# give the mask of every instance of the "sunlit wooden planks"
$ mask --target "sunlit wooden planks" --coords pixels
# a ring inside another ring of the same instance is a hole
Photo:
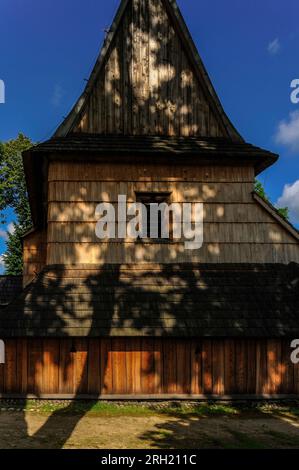
[[[128,4],[114,38],[108,50],[107,56],[88,97],[85,107],[76,119],[74,132],[89,132],[113,134],[188,136],[227,136],[226,130],[212,100],[202,77],[198,72],[177,26],[168,13],[162,0],[134,0]]]
[[[6,341],[6,364],[0,368],[0,393],[11,395],[33,394],[37,396],[66,395],[78,396],[87,395],[158,396],[162,394],[170,396],[178,395],[204,395],[208,396],[239,395],[285,395],[298,393],[298,372],[299,366],[292,363],[290,357],[291,352],[290,341],[283,339],[185,339],[179,338],[102,338],[20,339]]]

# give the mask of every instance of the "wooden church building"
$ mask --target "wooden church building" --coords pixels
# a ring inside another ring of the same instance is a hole
[[[1,278],[0,338],[5,342],[5,363],[0,366],[0,396],[135,398],[261,397],[294,396],[299,393],[299,366],[291,361],[291,341],[299,337],[299,233],[275,209],[254,192],[255,177],[277,161],[277,155],[246,143],[230,121],[223,109],[178,8],[174,0],[122,0],[115,18],[84,92],[52,138],[24,153],[24,163],[34,227],[24,238],[24,274],[22,288],[19,279]],[[116,203],[119,195],[126,195],[128,202],[204,203],[204,245],[198,250],[186,250],[182,239],[99,239],[96,235],[96,206],[102,202]]]

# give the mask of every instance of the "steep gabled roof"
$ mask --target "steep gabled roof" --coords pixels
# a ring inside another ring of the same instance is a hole
[[[84,91],[68,116],[56,131],[55,136],[60,137],[73,132],[107,133],[114,134],[169,135],[225,137],[235,141],[242,141],[242,137],[236,130],[225,113],[175,0],[122,0],[117,13]]]

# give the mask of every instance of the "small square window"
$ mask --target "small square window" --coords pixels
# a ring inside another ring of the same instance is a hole
[[[151,235],[151,205],[156,204],[169,203],[171,194],[170,192],[136,192],[136,201],[142,203],[146,207],[147,211],[147,238],[152,238]],[[157,223],[158,223],[157,231],[158,237],[154,240],[165,240],[165,238],[162,238],[162,214],[159,210],[158,215],[158,219]],[[169,229],[169,240],[172,236],[172,215],[170,212]]]

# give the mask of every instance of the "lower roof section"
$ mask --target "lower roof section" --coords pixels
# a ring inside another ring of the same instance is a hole
[[[121,265],[87,266],[47,266],[26,289],[5,308],[0,309],[0,337],[74,337],[123,336],[220,337],[288,337],[293,339],[299,337],[299,265],[294,263],[289,265],[245,265],[241,264],[213,265],[151,265],[127,266]]]
[[[21,294],[22,290],[23,278],[22,276],[4,275],[0,275],[0,308],[6,306],[16,297]]]

